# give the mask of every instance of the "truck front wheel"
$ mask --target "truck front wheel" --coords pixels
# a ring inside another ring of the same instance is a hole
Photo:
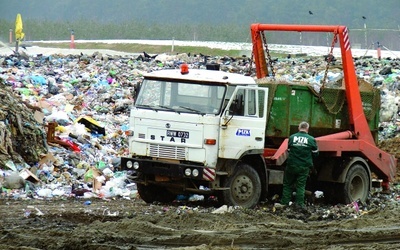
[[[354,201],[361,200],[359,201],[364,202],[367,200],[369,191],[370,182],[368,174],[366,170],[362,165],[358,164],[353,164],[355,165],[351,166],[347,173],[345,182],[343,185],[343,201],[346,205]]]
[[[239,206],[247,208],[251,208],[255,206],[259,201],[261,194],[261,183],[260,178],[258,174],[255,169],[246,164],[243,163],[236,166],[233,174],[226,179],[223,186],[229,189],[222,191],[222,197],[224,204],[228,205]]]
[[[146,203],[152,203],[156,201],[159,202],[164,203],[168,203],[173,201],[176,197],[176,195],[172,193],[164,187],[153,185],[146,185],[137,183],[137,189],[140,196]]]

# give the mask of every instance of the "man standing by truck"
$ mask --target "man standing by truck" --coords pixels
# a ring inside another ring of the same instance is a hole
[[[288,148],[288,155],[285,173],[283,183],[283,190],[282,194],[281,205],[285,206],[289,205],[294,185],[296,189],[295,206],[301,209],[304,209],[305,204],[304,200],[306,183],[309,173],[313,168],[313,160],[318,154],[318,147],[315,138],[308,134],[309,128],[309,124],[306,122],[301,122],[298,127],[299,131],[289,137]]]

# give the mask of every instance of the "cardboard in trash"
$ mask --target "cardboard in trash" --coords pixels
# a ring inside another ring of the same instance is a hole
[[[50,109],[53,107],[51,106],[57,104],[58,107],[58,103],[54,103],[54,102],[51,104],[48,102],[44,100],[40,100],[42,101],[37,102],[37,106],[43,109],[51,110]]]
[[[102,176],[101,172],[97,169],[94,167],[90,167],[86,172],[84,176],[85,181],[88,182],[92,182],[93,184],[93,191],[96,191],[101,189],[102,185],[102,183],[100,182],[98,177]]]
[[[37,183],[40,182],[39,178],[29,170],[28,169],[24,169],[20,171],[19,175],[24,179],[29,181],[33,183]]]
[[[52,163],[56,162],[56,158],[54,157],[52,153],[49,153],[45,154],[39,162],[39,164],[38,162],[39,167],[50,162]]]
[[[40,124],[44,124],[43,123],[45,117],[44,113],[39,111],[35,111],[34,116],[35,120]]]

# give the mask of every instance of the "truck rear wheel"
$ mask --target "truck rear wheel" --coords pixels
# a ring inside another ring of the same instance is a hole
[[[246,164],[239,164],[235,169],[234,173],[225,180],[224,187],[228,187],[229,189],[223,191],[222,194],[223,203],[228,205],[239,206],[247,208],[251,208],[255,206],[259,201],[261,194],[261,183],[260,178],[258,174],[255,169]]]
[[[368,197],[370,184],[370,180],[368,174],[366,170],[362,165],[358,164],[353,164],[355,165],[351,166],[347,173],[345,182],[343,185],[343,198],[342,202],[348,204],[354,201],[360,200],[361,202],[365,202]]]
[[[176,195],[172,193],[164,187],[153,185],[151,185],[137,184],[137,189],[140,196],[146,203],[152,203],[154,202],[169,203],[176,199]]]

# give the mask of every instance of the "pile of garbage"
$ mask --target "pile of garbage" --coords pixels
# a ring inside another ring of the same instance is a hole
[[[32,57],[17,55],[13,55],[0,58],[1,111],[0,116],[1,135],[0,150],[0,171],[3,195],[42,197],[49,197],[74,194],[81,195],[88,193],[104,196],[117,195],[123,191],[116,188],[109,194],[110,186],[103,188],[103,184],[119,186],[124,180],[122,174],[114,171],[119,163],[119,157],[127,152],[126,137],[124,133],[127,129],[129,108],[132,104],[136,85],[145,69],[151,66],[142,64],[131,58],[104,56],[97,53],[90,56],[57,55]]]
[[[45,198],[70,196],[107,198],[118,196],[129,198],[136,196],[135,186],[123,172],[119,171],[120,157],[128,153],[127,137],[125,133],[128,129],[130,107],[133,103],[135,93],[144,73],[167,68],[176,68],[184,62],[189,64],[189,68],[205,68],[205,63],[219,63],[221,70],[243,74],[247,74],[251,66],[249,57],[207,57],[200,55],[162,55],[150,56],[146,53],[134,56],[106,55],[97,52],[91,55],[69,55],[55,54],[50,56],[18,54],[0,56],[0,127],[0,171],[1,195],[19,198]],[[400,60],[388,58],[379,60],[372,58],[356,58],[357,76],[368,81],[381,90],[382,106],[380,139],[384,140],[400,136],[399,106]],[[299,58],[290,57],[273,61],[276,77],[291,82],[309,82],[315,86],[319,85],[325,71],[326,57]],[[343,77],[334,62],[327,76],[329,81],[336,82]]]

